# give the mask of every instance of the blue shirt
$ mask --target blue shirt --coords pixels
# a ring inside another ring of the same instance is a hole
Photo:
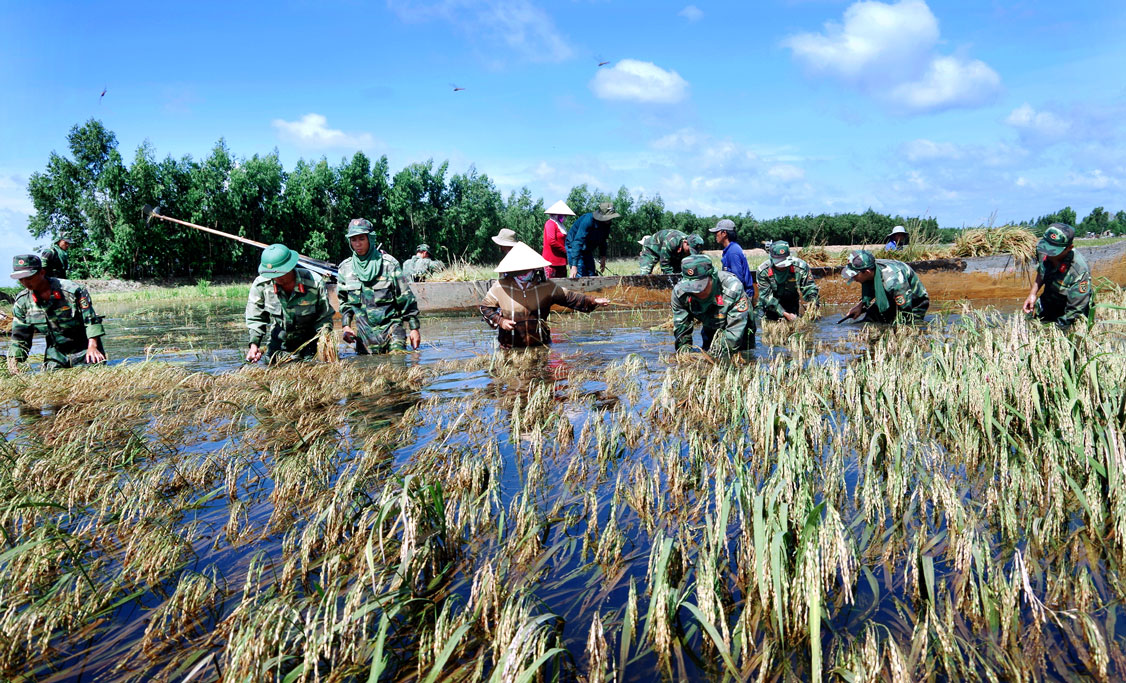
[[[884,245],[887,251],[893,251],[897,250],[897,242],[893,240]]]
[[[593,218],[593,213],[586,213],[577,218],[567,232],[565,241],[566,247],[567,261],[569,265],[578,265],[582,259],[580,255],[586,253],[593,254],[594,249],[598,248],[601,257],[605,257],[607,244],[609,221],[600,226]]]
[[[733,274],[743,283],[745,291],[749,296],[753,296],[754,288],[754,275],[750,269],[741,246],[732,241],[724,249],[722,253],[722,269]]]

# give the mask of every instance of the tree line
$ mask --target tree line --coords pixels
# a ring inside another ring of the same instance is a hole
[[[374,160],[359,152],[333,166],[325,159],[299,162],[286,172],[275,153],[236,158],[221,139],[204,159],[166,157],[159,160],[148,141],[137,148],[130,163],[122,157],[115,134],[95,119],[73,127],[67,136],[69,157],[52,152],[45,169],[29,177],[29,192],[35,211],[27,227],[35,238],[69,236],[73,242],[71,263],[76,277],[95,275],[126,278],[207,277],[255,273],[258,249],[187,228],[156,221],[147,225],[141,209],[145,204],[159,206],[166,215],[267,243],[281,242],[314,258],[338,261],[350,254],[343,229],[352,217],[371,219],[383,249],[401,259],[410,255],[418,243],[428,243],[437,258],[475,263],[496,261],[499,254],[489,238],[503,228],[513,229],[520,239],[538,249],[542,238],[544,198],[534,198],[526,187],[505,198],[486,174],[471,166],[465,173],[452,173],[447,162],[412,163],[392,175],[386,155]],[[784,239],[794,244],[851,244],[879,242],[894,225],[902,224],[921,236],[937,240],[950,238],[934,218],[907,218],[874,212],[788,216],[759,221],[752,214],[705,216],[667,210],[660,196],[634,195],[623,186],[613,195],[584,185],[574,187],[565,199],[578,216],[593,209],[601,202],[611,201],[622,217],[614,221],[608,251],[615,256],[635,255],[642,237],[668,227],[707,237],[707,232],[721,217],[735,220],[743,247],[769,239]],[[1087,221],[1106,229],[1126,231],[1126,213],[1112,216],[1098,208]]]

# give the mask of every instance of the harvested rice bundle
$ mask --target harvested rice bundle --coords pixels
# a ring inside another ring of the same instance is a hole
[[[1035,255],[1035,249],[1038,237],[1029,230],[1020,226],[1003,226],[995,228],[982,228],[966,231],[956,239],[952,254],[959,257],[967,257],[1006,254],[1010,255],[1019,266],[1033,262]]]

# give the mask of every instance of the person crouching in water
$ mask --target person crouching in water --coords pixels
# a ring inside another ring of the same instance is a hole
[[[487,292],[479,307],[482,317],[493,328],[498,330],[498,342],[501,348],[520,348],[550,345],[550,330],[547,319],[554,304],[585,312],[610,304],[608,299],[591,297],[567,290],[553,281],[538,279],[537,274],[550,263],[525,243],[517,242],[508,252],[496,269],[500,277]]]
[[[846,281],[862,284],[861,300],[844,315],[844,319],[853,319],[865,314],[864,322],[892,323],[897,322],[919,323],[923,321],[930,303],[927,291],[913,269],[902,261],[877,259],[868,251],[860,250],[852,253],[842,275]]]
[[[727,271],[718,271],[706,255],[693,255],[682,261],[682,278],[673,289],[671,300],[674,326],[674,345],[677,352],[693,349],[693,328],[696,321],[702,324],[700,348],[715,357],[728,357],[755,348],[755,325],[749,298],[740,279]]]

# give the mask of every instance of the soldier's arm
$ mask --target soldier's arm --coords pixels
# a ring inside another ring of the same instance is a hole
[[[774,313],[779,316],[784,316],[785,310],[775,295],[775,290],[776,282],[772,276],[763,276],[758,279],[758,286],[759,292],[757,309],[761,311],[769,311]]]
[[[418,303],[411,289],[408,278],[404,274],[400,268],[394,277],[398,291],[396,302],[403,324],[410,330],[420,330]]]
[[[327,290],[323,280],[318,280],[318,289],[319,291],[317,305],[317,320],[316,325],[318,329],[331,331],[333,327],[333,321],[334,311],[329,302]]]
[[[662,248],[660,250],[659,262],[662,274],[671,274],[675,272],[672,262],[672,256],[668,249]]]
[[[645,275],[651,274],[654,267],[657,264],[658,260],[656,256],[650,249],[643,247],[639,259],[639,270],[640,274]]]
[[[679,352],[683,349],[692,347],[693,319],[689,310],[676,296],[674,291],[672,298],[672,306],[674,329],[674,349]]]
[[[819,299],[819,289],[815,281],[809,268],[801,268],[798,284],[799,290],[803,299],[807,302],[817,302]]]
[[[21,299],[13,306],[13,325],[11,335],[11,341],[7,353],[7,358],[22,362],[27,359],[34,334],[34,327],[26,323],[26,300]]]
[[[1092,298],[1091,285],[1091,277],[1089,273],[1083,275],[1070,284],[1066,293],[1067,302],[1063,313],[1055,320],[1056,325],[1062,329],[1067,329],[1077,321],[1088,308]]]
[[[86,335],[88,339],[94,339],[103,336],[105,332],[102,323],[102,318],[96,314],[91,298],[87,290],[83,287],[80,287],[75,290],[75,299],[85,327]]]
[[[725,356],[740,350],[740,345],[748,330],[748,325],[752,324],[750,320],[751,309],[749,300],[745,293],[731,298],[725,292],[725,304],[724,309],[726,324],[722,331],[724,344],[719,349],[713,339],[712,352],[717,355]]]
[[[267,336],[270,320],[268,312],[265,307],[265,301],[261,286],[252,285],[248,297],[248,301],[245,312],[245,320],[249,335],[249,343],[261,347]]]

